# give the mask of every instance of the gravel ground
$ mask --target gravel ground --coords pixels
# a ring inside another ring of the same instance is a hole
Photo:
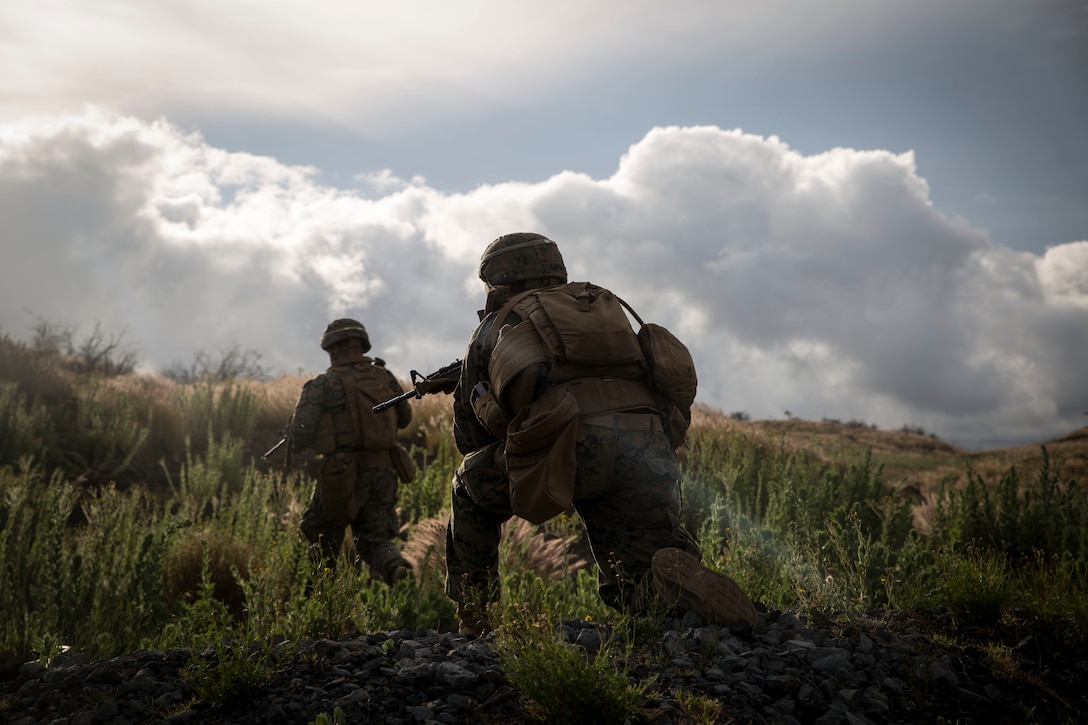
[[[1048,644],[1022,624],[967,632],[948,612],[933,610],[909,615],[874,614],[855,624],[819,627],[788,612],[764,612],[755,630],[705,626],[692,614],[681,620],[666,620],[659,639],[638,645],[639,656],[628,662],[630,682],[648,686],[639,721],[655,723],[720,722],[795,723],[1080,722],[1088,711],[1088,652],[1068,643]],[[511,685],[500,664],[491,635],[479,638],[427,630],[402,629],[341,640],[282,642],[272,647],[283,655],[268,683],[233,695],[217,706],[200,699],[184,674],[196,657],[214,668],[215,650],[144,651],[95,662],[83,655],[57,656],[47,668],[36,662],[19,664],[0,684],[0,723],[74,725],[145,723],[309,723],[339,707],[348,723],[503,723],[532,721],[523,695]],[[611,633],[594,623],[570,621],[562,624],[566,638],[594,656]],[[692,709],[692,695],[703,705],[701,713]]]

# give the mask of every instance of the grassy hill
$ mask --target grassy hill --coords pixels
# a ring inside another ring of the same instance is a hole
[[[1013,447],[968,451],[930,434],[908,430],[881,430],[870,426],[832,421],[783,420],[731,421],[712,413],[709,419],[713,425],[724,425],[755,432],[771,439],[780,440],[787,449],[815,454],[831,464],[855,457],[867,449],[871,451],[873,462],[883,467],[883,478],[916,502],[919,523],[923,525],[932,518],[934,505],[942,484],[953,487],[962,486],[966,480],[968,467],[993,490],[1012,467],[1017,469],[1022,477],[1036,475],[1045,464],[1054,470],[1060,479],[1088,484],[1088,426],[1057,438]]]
[[[442,394],[413,401],[414,421],[401,437],[419,463],[417,478],[399,491],[404,551],[415,564],[415,577],[390,588],[369,580],[365,566],[323,571],[311,566],[297,523],[313,488],[304,457],[259,459],[279,439],[306,377],[238,376],[222,365],[180,377],[142,375],[72,351],[19,344],[0,334],[0,612],[0,650],[16,663],[34,655],[44,660],[68,648],[101,657],[142,649],[215,646],[228,658],[256,639],[337,637],[404,626],[448,630],[454,621],[454,607],[444,594],[442,555],[451,479],[460,459],[453,444],[450,399]],[[1088,428],[1037,445],[969,452],[916,430],[884,431],[863,424],[798,420],[738,420],[698,405],[682,455],[684,523],[697,539],[707,565],[729,573],[768,611],[795,611],[830,626],[917,636],[970,669],[992,669],[1017,692],[1050,682],[1060,657],[1073,657],[1088,641],[1088,463]],[[519,521],[507,526],[501,565],[503,599],[494,620],[515,622],[524,601],[545,604],[551,616],[608,623],[617,616],[600,602],[578,515],[571,512],[535,528]],[[1016,648],[1025,637],[1046,647],[1046,658]],[[263,677],[267,667],[247,668],[245,677]],[[1064,698],[1039,690],[1048,706]]]

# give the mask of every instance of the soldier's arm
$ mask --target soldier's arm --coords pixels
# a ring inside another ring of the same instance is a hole
[[[293,449],[299,450],[311,447],[314,441],[318,420],[322,411],[322,402],[324,395],[324,381],[322,375],[304,384],[294,412],[288,424],[287,433]]]
[[[479,382],[487,380],[487,357],[479,341],[485,336],[492,318],[486,318],[474,333],[464,357],[459,381],[454,391],[454,436],[459,452],[466,454],[498,440],[480,422],[472,405],[470,397],[474,386]]]

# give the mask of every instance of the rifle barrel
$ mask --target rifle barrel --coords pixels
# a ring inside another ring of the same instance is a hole
[[[372,411],[375,413],[379,413],[405,400],[415,397],[421,397],[417,391],[413,388],[391,399],[378,404],[372,407]]]
[[[289,437],[285,436],[281,440],[270,449],[261,456],[261,460],[267,460],[268,458],[285,444],[287,443]]]

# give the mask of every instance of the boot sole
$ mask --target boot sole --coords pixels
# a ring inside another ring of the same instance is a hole
[[[751,600],[741,587],[729,577],[704,566],[697,557],[680,549],[669,547],[656,552],[651,562],[652,580],[656,594],[663,602],[680,610],[693,611],[710,624],[729,626],[738,621],[744,621],[754,627],[758,621],[758,616]]]

